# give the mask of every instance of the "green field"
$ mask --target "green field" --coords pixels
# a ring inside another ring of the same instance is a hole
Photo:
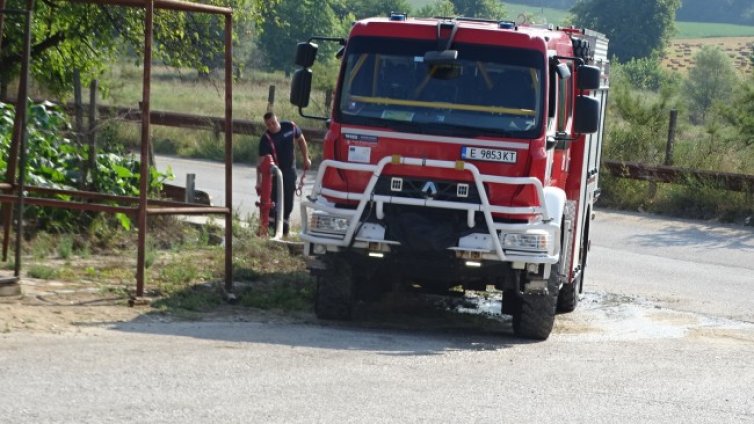
[[[716,37],[731,37],[754,36],[754,26],[748,26],[728,24],[691,22],[676,22],[678,34],[674,37],[680,39]]]
[[[687,22],[676,22],[677,32],[674,38],[682,39],[716,37],[733,37],[754,36],[754,26],[750,26],[715,23]],[[549,8],[541,8],[528,5],[507,2],[503,2],[505,8],[508,13],[508,19],[519,21],[519,17],[523,14],[531,18],[534,23],[551,23],[557,25],[563,25],[568,17],[568,11],[564,10]],[[433,1],[431,0],[408,0],[414,11]]]

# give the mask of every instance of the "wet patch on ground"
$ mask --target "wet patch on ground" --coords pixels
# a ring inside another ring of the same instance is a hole
[[[506,336],[512,336],[511,316],[501,314],[501,293],[494,291],[455,293],[454,297],[407,292],[390,293],[377,302],[357,304],[352,323],[329,322],[316,319],[312,311],[288,312],[250,308],[237,305],[220,305],[216,310],[192,315],[191,320],[278,322],[296,322],[316,325],[392,329],[428,332],[456,332]],[[593,341],[621,341],[672,338],[688,338],[721,343],[754,343],[754,323],[745,322],[673,309],[675,303],[602,292],[588,292],[583,295],[575,312],[557,315],[552,336]],[[24,279],[24,296],[0,299],[0,333],[15,331],[46,331],[57,332],[78,331],[83,327],[125,322],[158,320],[169,321],[183,319],[159,313],[147,307],[128,308],[124,293],[112,292],[85,281],[76,284],[42,280]]]
[[[704,338],[754,342],[754,324],[728,319],[661,307],[649,300],[636,297],[620,296],[603,292],[585,294],[578,309],[571,314],[559,315],[556,321],[556,333],[588,340],[629,340],[683,338]]]

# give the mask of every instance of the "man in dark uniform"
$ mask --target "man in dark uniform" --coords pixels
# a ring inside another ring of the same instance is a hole
[[[259,148],[259,161],[257,165],[257,179],[256,188],[259,192],[261,182],[260,167],[263,155],[272,155],[273,159],[282,172],[284,201],[283,216],[284,220],[283,227],[283,236],[287,236],[290,228],[289,219],[293,206],[294,193],[296,188],[296,172],[295,149],[294,144],[298,144],[303,160],[304,168],[308,169],[311,165],[306,141],[299,127],[291,121],[284,121],[280,122],[274,113],[268,111],[264,116],[264,122],[267,129],[260,139]],[[273,178],[272,201],[277,204],[277,181]],[[276,211],[272,209],[271,214],[273,218],[277,216]],[[276,228],[273,221],[272,228]]]

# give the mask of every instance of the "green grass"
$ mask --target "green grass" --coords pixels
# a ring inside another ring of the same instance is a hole
[[[168,219],[156,223],[150,234],[147,253],[153,263],[147,269],[145,293],[155,299],[152,305],[155,312],[169,313],[179,317],[191,318],[202,312],[213,311],[224,303],[223,296],[224,248],[211,243],[210,230]],[[288,311],[311,311],[314,286],[313,281],[301,256],[291,252],[287,246],[256,237],[251,229],[234,224],[234,280],[238,282],[236,289],[239,306]],[[73,247],[67,248],[71,262],[61,263],[61,254],[53,248],[72,239],[70,235],[40,233],[35,234],[28,242],[24,271],[27,277],[49,280],[53,279],[91,288],[102,295],[126,298],[133,293],[136,250],[133,236],[124,250],[111,245],[112,250],[98,251],[98,257],[85,263],[80,262]]]
[[[58,270],[52,267],[44,265],[31,265],[26,272],[28,276],[32,278],[43,279],[47,280],[56,278],[58,275]]]
[[[675,38],[681,39],[696,38],[719,37],[731,37],[754,36],[754,26],[749,26],[729,24],[693,22],[677,22],[676,25],[678,32]]]
[[[219,117],[225,116],[224,95],[224,84],[219,76],[208,80],[200,79],[192,72],[158,66],[154,68],[151,90],[151,110],[156,111],[165,111]],[[270,86],[275,86],[274,110],[282,119],[293,120],[304,128],[323,128],[323,122],[301,117],[295,107],[288,100],[291,80],[281,72],[268,73],[257,70],[249,70],[244,77],[233,83],[233,118],[261,122],[261,117],[267,110]],[[152,132],[155,153],[218,160],[224,159],[223,137],[212,131],[153,126]],[[107,88],[101,91],[98,103],[103,104],[136,108],[141,98],[142,77],[140,69],[125,61],[111,66],[102,79],[102,85]],[[140,128],[138,122],[128,122],[112,119],[100,127],[98,138],[104,143],[119,143],[137,151],[140,141]],[[234,135],[233,154],[236,161],[255,162],[258,135]],[[307,114],[321,116],[325,114],[325,91],[314,89]],[[325,76],[321,69],[314,69],[322,73],[321,77]]]
[[[195,72],[157,66],[153,70],[150,105],[152,110],[179,112],[213,116],[223,116],[225,110],[224,95],[224,83],[220,76],[212,76],[209,80],[199,79]],[[281,116],[292,119],[298,117],[297,109],[288,101],[290,81],[283,72],[270,73],[257,70],[250,70],[240,79],[233,82],[233,119],[261,121],[261,117],[266,111],[270,86],[275,85],[275,111]],[[123,62],[112,65],[102,79],[107,88],[102,94],[99,103],[136,108],[142,97],[142,78],[141,69],[129,63]],[[324,91],[313,90],[311,101],[310,112],[317,113],[324,109]],[[305,122],[299,117],[296,121]]]

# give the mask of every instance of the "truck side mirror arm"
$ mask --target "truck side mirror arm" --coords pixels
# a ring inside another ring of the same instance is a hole
[[[546,150],[549,150],[553,148],[560,149],[565,149],[569,146],[570,142],[575,140],[578,138],[569,137],[568,133],[564,131],[557,131],[554,136],[548,136],[546,140]]]

